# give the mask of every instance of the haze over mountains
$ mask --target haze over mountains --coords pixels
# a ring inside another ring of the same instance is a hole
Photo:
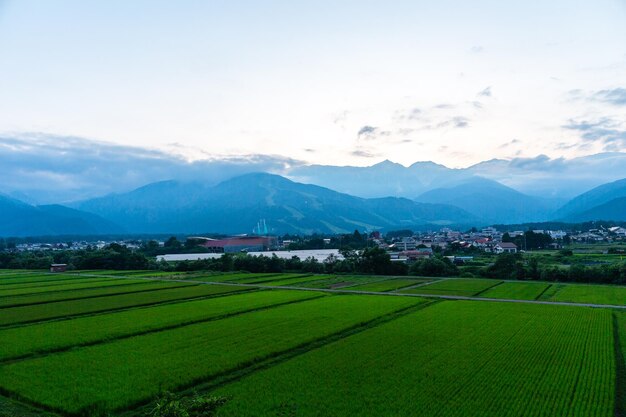
[[[180,155],[185,149],[176,148],[171,152],[161,151],[94,141],[82,138],[35,134],[19,136],[0,136],[0,164],[3,169],[0,179],[0,192],[32,204],[61,204],[98,197],[112,193],[125,193],[154,182],[173,180],[185,182],[195,181],[210,185],[247,173],[266,172],[281,175],[298,182],[314,184],[359,197],[367,198],[393,196],[413,199],[430,190],[454,186],[474,176],[490,179],[530,196],[568,200],[597,186],[626,177],[626,152],[604,153],[571,159],[552,159],[542,155],[532,158],[516,158],[509,160],[491,160],[460,169],[453,169],[431,162],[417,162],[407,167],[387,161],[363,167],[349,167],[310,165],[305,162],[274,155],[247,155],[217,158],[212,156],[190,162]]]
[[[167,233],[175,230],[184,233],[200,232],[235,233],[250,232],[259,219],[265,219],[273,233],[349,233],[356,229],[371,230],[414,227],[428,225],[436,227],[461,223],[466,225],[479,220],[462,209],[447,205],[418,203],[407,199],[392,197],[372,199],[364,199],[336,192],[319,186],[296,183],[280,176],[260,173],[239,176],[211,187],[197,182],[186,183],[173,181],[155,183],[125,194],[113,195],[77,203],[77,208],[104,216],[128,230],[146,233]]]
[[[274,156],[253,155],[191,162],[164,152],[89,141],[81,139],[45,136],[27,139],[0,137],[0,158],[4,170],[0,180],[0,236],[119,233],[249,233],[260,218],[266,219],[274,233],[331,233],[406,227],[477,226],[492,224],[551,221],[626,220],[626,153],[605,153],[567,160],[540,157],[486,161],[463,169],[453,169],[431,162],[418,162],[408,167],[388,161],[365,167],[309,165],[300,161]]]
[[[109,195],[73,203],[71,208],[58,205],[33,206],[6,196],[0,196],[0,236],[31,236],[77,234],[89,235],[123,233],[250,233],[259,219],[265,219],[272,234],[348,233],[354,230],[435,229],[445,226],[464,228],[486,225],[557,220],[576,222],[591,220],[626,220],[626,179],[603,185],[581,195],[562,206],[558,200],[530,196],[486,178],[460,176],[458,181],[423,193],[413,200],[399,197],[360,198],[315,185],[298,183],[277,175],[262,173],[253,173],[235,177],[214,185],[198,181],[164,181],[150,184],[129,192]]]
[[[6,196],[0,195],[0,236],[10,236],[14,237],[54,235],[90,235],[122,233],[123,229],[116,224],[94,214],[58,205],[50,205],[34,206]]]

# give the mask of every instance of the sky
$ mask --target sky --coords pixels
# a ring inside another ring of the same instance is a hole
[[[428,159],[451,167],[464,167],[494,158],[571,158],[599,153],[626,151],[626,0],[566,1],[324,1],[74,1],[0,0],[0,135],[15,137],[39,147],[42,136],[72,138],[69,144],[107,143],[122,153],[125,145],[180,156],[191,161],[259,155],[275,156],[316,164],[367,166],[388,159],[405,165]]]

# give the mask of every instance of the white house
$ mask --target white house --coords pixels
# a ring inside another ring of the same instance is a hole
[[[503,242],[496,244],[494,247],[494,252],[498,254],[505,253],[516,253],[517,251],[517,247],[514,243],[508,242]]]

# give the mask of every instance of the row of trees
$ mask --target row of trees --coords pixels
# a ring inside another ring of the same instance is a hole
[[[125,246],[113,243],[101,249],[89,249],[73,251],[69,250],[59,251],[8,252],[0,252],[0,268],[23,269],[48,269],[52,263],[64,263],[75,269],[105,269],[122,270],[145,269],[157,269],[157,262],[148,258],[141,253],[129,249]]]
[[[536,280],[562,282],[597,283],[620,284],[626,284],[626,262],[589,266],[581,264],[573,264],[568,267],[563,267],[555,265],[542,265],[536,257],[531,257],[526,260],[519,254],[501,254],[495,259],[494,263],[479,271],[481,275],[488,278],[520,280]]]
[[[118,244],[112,244],[100,249],[90,249],[74,251],[0,252],[0,268],[27,269],[46,269],[52,263],[67,263],[71,269],[108,269],[121,270],[144,269],[159,269],[169,271],[191,271],[200,270],[266,272],[280,273],[289,271],[312,273],[395,275],[409,275],[439,277],[464,275],[498,279],[555,281],[563,282],[605,283],[626,284],[626,262],[589,266],[575,263],[568,267],[540,264],[537,257],[523,257],[519,254],[503,254],[493,257],[494,262],[487,265],[461,269],[452,263],[449,259],[438,254],[434,258],[418,260],[409,265],[402,262],[392,262],[388,253],[377,247],[358,250],[345,249],[341,251],[343,257],[342,261],[332,256],[321,262],[313,258],[302,260],[296,257],[285,259],[274,256],[269,257],[263,256],[255,257],[244,254],[224,254],[221,258],[192,261],[184,261],[176,263],[158,262],[152,257],[148,257],[140,251],[134,251]]]

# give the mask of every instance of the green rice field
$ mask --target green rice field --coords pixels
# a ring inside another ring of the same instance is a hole
[[[428,416],[613,416],[614,403],[615,366],[612,345],[611,312],[606,310],[560,309],[555,307],[446,301],[312,351],[218,389],[216,393],[234,398],[224,409],[224,416],[274,416],[281,410],[296,410],[296,415],[309,416],[329,415]]]
[[[559,289],[546,300],[555,301],[601,304],[616,305],[626,305],[626,287],[617,286],[599,285],[568,284],[557,287]]]
[[[126,281],[122,279],[118,286],[116,279],[115,285],[109,285],[105,284],[87,288],[76,288],[65,291],[48,291],[40,293],[32,293],[9,297],[0,297],[0,308],[29,305],[30,304],[42,304],[59,301],[78,299],[94,298],[108,295],[129,293],[163,289],[168,288],[181,287],[194,284],[182,284],[163,281],[138,281],[130,280]]]
[[[534,300],[539,298],[550,286],[550,284],[544,283],[512,282],[504,282],[481,293],[480,297],[489,298],[515,299],[524,300]]]
[[[446,279],[413,289],[400,291],[406,293],[425,294],[440,295],[463,296],[475,296],[486,290],[499,284],[501,281],[485,279],[473,279],[456,278],[452,279]]]
[[[429,282],[429,280],[425,279],[390,279],[381,281],[365,284],[354,286],[350,288],[350,290],[359,291],[384,292],[389,291],[393,291],[412,286]]]
[[[483,279],[358,276],[265,273],[261,274],[229,273],[160,274],[149,271],[82,271],[71,274],[0,271],[0,417],[101,417],[106,416],[147,417],[164,390],[186,396],[194,392],[227,398],[218,416],[358,416],[613,417],[626,415],[626,310],[602,306],[626,305],[626,287],[503,281]],[[599,304],[596,308],[574,305],[538,304],[534,300]],[[473,300],[440,299],[439,295],[469,297]],[[367,295],[357,291],[386,293]]]

